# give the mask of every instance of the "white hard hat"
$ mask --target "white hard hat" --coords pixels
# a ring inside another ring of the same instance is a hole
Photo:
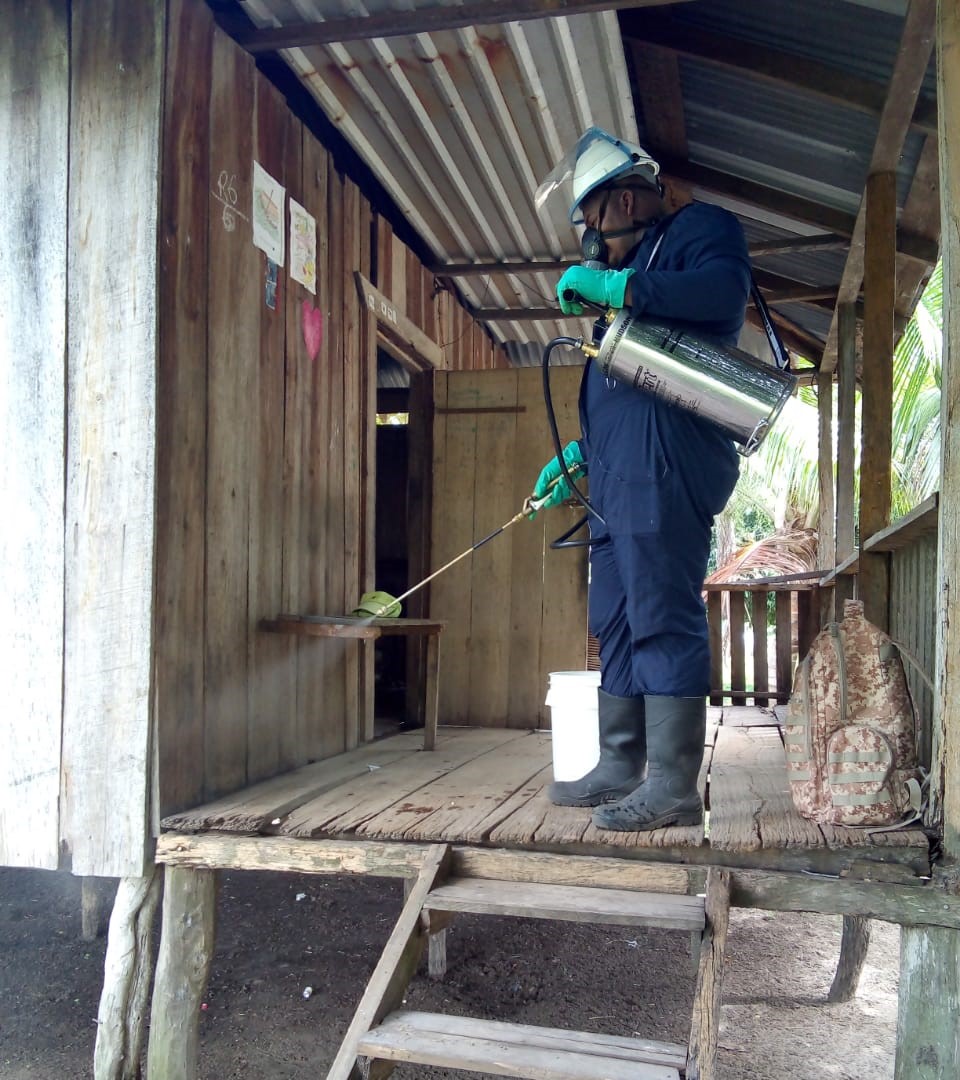
[[[615,180],[624,180],[631,176],[655,189],[660,189],[659,176],[660,166],[640,144],[622,140],[598,127],[590,127],[540,185],[534,198],[539,210],[553,192],[570,181],[572,189],[569,217],[573,224],[582,224],[582,217],[578,215],[581,204],[596,189]]]

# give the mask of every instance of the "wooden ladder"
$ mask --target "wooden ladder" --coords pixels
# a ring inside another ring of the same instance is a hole
[[[434,845],[428,853],[327,1076],[327,1080],[361,1080],[358,1057],[370,1059],[369,1080],[382,1080],[401,1062],[541,1080],[712,1080],[715,1067],[723,960],[729,910],[729,875],[713,867],[708,872],[705,897],[588,887],[450,877],[451,851],[449,845]],[[689,931],[700,935],[700,952],[689,1045],[676,1044],[411,1011],[400,1010],[407,986],[417,970],[428,935],[444,929],[456,912],[495,914],[614,925],[645,926]]]

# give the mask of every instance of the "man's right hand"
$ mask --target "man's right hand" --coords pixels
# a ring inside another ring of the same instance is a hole
[[[570,497],[571,489],[563,474],[557,457],[555,457],[542,469],[535,486],[533,494],[535,501],[547,497],[541,508],[544,509],[558,505]],[[582,466],[584,462],[579,441],[572,441],[563,449],[563,459],[567,466],[568,471],[573,472],[577,466]]]

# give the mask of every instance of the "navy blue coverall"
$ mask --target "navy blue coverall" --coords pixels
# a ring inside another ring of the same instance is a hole
[[[580,388],[580,416],[591,501],[607,524],[591,519],[589,627],[600,644],[602,689],[614,696],[662,695],[699,698],[709,691],[709,642],[702,593],[714,516],[722,510],[736,485],[739,467],[734,444],[709,422],[604,376],[593,361],[588,361]],[[630,280],[633,316],[664,320],[721,344],[737,343],[750,286],[750,263],[744,235],[737,219],[727,211],[706,204],[692,204],[649,229],[621,266],[637,270]]]

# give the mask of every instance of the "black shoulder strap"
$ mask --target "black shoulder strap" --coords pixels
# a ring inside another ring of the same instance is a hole
[[[786,371],[789,367],[789,356],[771,319],[767,305],[761,294],[751,271],[751,295],[762,322],[773,353],[777,368]]]
[[[789,370],[789,355],[771,319],[768,307],[758,287],[751,270],[751,295],[760,317],[778,369]],[[691,203],[681,208],[664,220],[645,270],[649,271],[655,268],[660,255],[662,241],[669,227],[680,213],[689,206],[695,204]]]

